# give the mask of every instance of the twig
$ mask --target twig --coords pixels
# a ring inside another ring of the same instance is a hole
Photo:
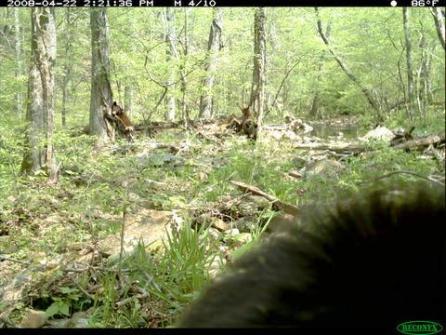
[[[78,268],[80,269],[74,268],[66,268],[61,270],[64,272],[82,273],[91,270],[93,270],[103,272],[111,272],[116,273],[120,271],[121,272],[130,272],[130,270],[128,269],[123,269],[119,270],[111,268],[99,267],[92,266],[88,266],[84,268]]]
[[[371,181],[371,183],[376,181],[379,180],[387,178],[393,175],[400,174],[406,174],[414,176],[424,180],[426,180],[439,185],[444,186],[445,184],[431,177],[426,177],[410,171],[405,171],[402,170],[398,171],[394,171],[374,179],[374,180]]]
[[[217,210],[211,210],[210,214],[215,217],[219,217],[222,218],[224,217],[230,219],[232,222],[233,218],[232,217],[221,212]]]
[[[8,261],[24,265],[28,266],[32,263],[30,262],[29,262],[18,260],[11,258],[3,256],[0,255],[0,262],[3,261]]]
[[[232,184],[236,186],[243,191],[250,193],[254,195],[262,196],[268,200],[274,205],[285,212],[285,213],[290,214],[295,216],[299,214],[300,210],[295,206],[281,201],[275,197],[264,192],[257,187],[243,183],[244,182],[235,181],[231,181],[231,185]]]
[[[293,170],[291,171],[290,171],[286,174],[289,176],[297,179],[301,179],[303,176],[299,171]]]
[[[93,301],[95,300],[94,296],[92,295],[87,291],[83,288],[82,287],[80,284],[75,281],[73,281],[82,293],[83,293],[89,298]]]
[[[138,294],[125,299],[121,301],[116,302],[116,307],[121,307],[129,303],[135,299],[143,299],[148,297],[150,295],[146,292],[143,293],[139,294]]]

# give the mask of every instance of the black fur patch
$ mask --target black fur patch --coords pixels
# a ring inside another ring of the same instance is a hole
[[[301,222],[273,235],[257,248],[237,261],[222,277],[217,279],[186,312],[179,324],[180,327],[270,327],[281,326],[304,327],[360,327],[381,326],[394,328],[401,322],[412,320],[446,320],[446,242],[445,197],[444,190],[433,190],[426,187],[417,187],[410,190],[391,191],[385,190],[371,192],[363,197],[340,203],[335,207],[319,214],[309,210],[302,218]]]

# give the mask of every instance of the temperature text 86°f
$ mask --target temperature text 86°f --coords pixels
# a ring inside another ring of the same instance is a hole
[[[8,0],[7,2],[7,6],[10,7],[33,7],[37,6],[48,7],[56,7],[54,6],[63,7],[75,7],[76,5],[76,0],[38,0]]]
[[[411,6],[416,7],[421,7],[430,6],[435,7],[439,2],[439,0],[412,0],[411,2]]]
[[[215,7],[216,5],[216,1],[214,0],[192,0],[188,2],[188,6],[199,7],[199,6],[204,7]]]

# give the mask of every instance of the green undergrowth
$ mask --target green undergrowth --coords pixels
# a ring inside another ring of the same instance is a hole
[[[180,312],[196,297],[198,293],[209,281],[208,269],[215,257],[219,246],[203,231],[187,229],[181,229],[168,237],[163,253],[155,255],[150,254],[142,244],[138,245],[133,253],[118,264],[110,264],[111,267],[117,267],[120,271],[103,276],[99,279],[105,291],[95,302],[95,309],[89,323],[95,327],[143,327],[149,325],[153,327],[165,327],[175,322]],[[143,299],[130,298],[128,303],[117,309],[115,305],[121,301],[123,296],[132,296],[132,286],[138,285],[138,291],[144,295]]]
[[[242,137],[229,137],[220,145],[181,131],[163,132],[152,138],[137,135],[137,152],[109,149],[102,152],[93,152],[94,138],[71,131],[58,130],[55,135],[56,155],[61,167],[61,174],[58,184],[52,187],[46,184],[47,177],[41,173],[25,177],[20,174],[23,138],[16,137],[23,125],[13,126],[10,120],[2,119],[0,123],[0,238],[0,251],[17,262],[24,262],[37,268],[41,259],[56,259],[76,243],[91,245],[111,234],[120,234],[123,208],[133,213],[140,211],[140,200],[149,201],[153,210],[179,210],[187,226],[171,235],[162,251],[155,253],[141,244],[132,255],[107,263],[103,269],[78,274],[75,281],[65,279],[66,273],[54,273],[38,291],[35,297],[16,307],[20,313],[26,306],[46,310],[51,319],[60,319],[79,311],[88,311],[88,325],[95,327],[164,327],[173,325],[181,312],[210,281],[208,269],[223,256],[219,250],[222,242],[211,238],[206,229],[188,229],[190,209],[210,206],[224,197],[237,197],[242,194],[230,183],[233,179],[255,186],[281,200],[297,206],[312,204],[326,207],[339,196],[356,194],[363,188],[383,180],[411,184],[429,176],[444,174],[444,167],[436,161],[419,153],[396,150],[380,143],[370,143],[368,151],[341,159],[343,169],[329,176],[322,174],[296,179],[287,176],[288,171],[302,169],[302,160],[309,157],[309,151],[293,149],[291,143],[273,141],[254,144]],[[235,258],[243,254],[256,244],[264,228],[260,223],[271,218],[271,212],[258,213],[258,223],[251,232],[254,241],[236,248],[231,252]],[[435,133],[445,128],[436,117],[417,122],[416,135]],[[148,141],[179,146],[185,144],[186,149],[175,155],[164,149],[144,151]],[[411,126],[399,116],[387,121],[386,125],[390,128]],[[91,296],[87,294],[92,285],[101,287]],[[122,140],[116,148],[126,147]],[[0,277],[0,287],[7,284]]]

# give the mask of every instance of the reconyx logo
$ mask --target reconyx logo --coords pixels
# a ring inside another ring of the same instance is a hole
[[[443,330],[443,326],[439,323],[431,321],[409,321],[399,324],[397,327],[397,329],[400,333],[408,335],[423,335],[438,334]]]

